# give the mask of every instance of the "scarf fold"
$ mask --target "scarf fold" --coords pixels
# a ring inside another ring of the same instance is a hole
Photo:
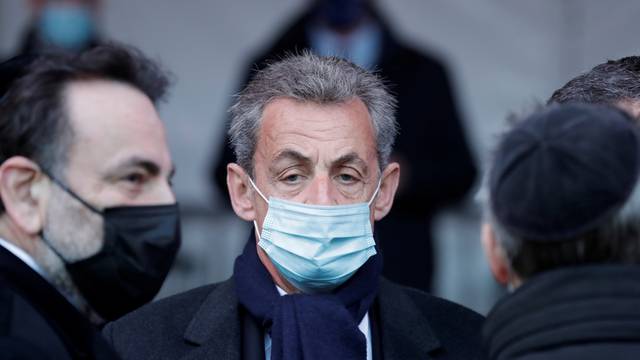
[[[271,360],[285,360],[366,359],[366,337],[357,327],[371,306],[377,294],[382,265],[381,255],[374,255],[345,283],[329,294],[293,294],[280,296],[271,277],[257,255],[255,238],[253,234],[245,246],[243,253],[235,260],[234,273],[237,295],[240,303],[247,309],[252,316],[260,321],[264,329],[270,333],[272,340]]]

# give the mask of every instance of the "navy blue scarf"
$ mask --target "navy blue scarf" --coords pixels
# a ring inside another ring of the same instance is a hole
[[[243,253],[235,260],[234,275],[239,302],[255,317],[270,334],[272,339],[271,360],[306,360],[347,359],[360,360],[366,359],[366,337],[357,327],[371,306],[377,293],[382,266],[381,255],[374,255],[346,282],[330,294],[318,294],[314,295],[298,294],[280,296],[271,277],[257,255],[254,235],[245,246]]]

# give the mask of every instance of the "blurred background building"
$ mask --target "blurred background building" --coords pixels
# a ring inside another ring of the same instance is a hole
[[[227,198],[211,185],[209,173],[212,159],[222,154],[226,118],[225,111],[243,80],[250,61],[265,51],[295,18],[306,10],[311,0],[194,0],[181,2],[172,0],[92,0],[89,13],[77,14],[71,20],[81,23],[91,19],[83,34],[59,34],[66,43],[76,47],[110,39],[132,44],[159,61],[174,74],[175,84],[168,102],[160,108],[166,124],[174,161],[178,170],[174,185],[183,213],[183,247],[173,271],[159,296],[164,296],[203,284],[225,279],[231,274],[234,257],[241,251],[250,227],[235,217],[224,204]],[[635,30],[640,28],[636,16],[640,11],[638,1],[561,0],[515,1],[499,0],[377,0],[378,11],[399,40],[445,62],[463,130],[476,165],[481,174],[497,135],[504,129],[507,114],[527,109],[538,100],[545,101],[552,91],[574,76],[607,59],[640,53]],[[432,231],[435,269],[432,289],[435,293],[485,313],[500,294],[483,259],[479,239],[482,194],[472,192],[466,199],[439,212],[434,221]],[[35,7],[46,0],[0,0],[0,59],[24,51],[26,36],[33,36]],[[424,271],[421,263],[415,263],[415,272]],[[412,160],[412,167],[423,166]]]

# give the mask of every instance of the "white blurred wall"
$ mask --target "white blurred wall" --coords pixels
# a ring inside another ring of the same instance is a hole
[[[204,283],[223,279],[230,274],[233,260],[249,228],[232,217],[215,212],[215,196],[206,182],[208,161],[221,140],[226,108],[239,82],[248,58],[306,4],[306,0],[245,0],[231,1],[209,0],[104,0],[103,28],[107,37],[135,45],[159,60],[174,73],[177,80],[168,103],[161,108],[178,173],[175,183],[177,195],[183,206],[193,209],[212,208],[212,212],[187,217],[184,224],[185,244],[182,253],[182,270],[173,274],[162,294],[167,294]],[[477,159],[484,165],[497,133],[503,129],[505,115],[512,111],[526,110],[537,100],[546,100],[553,90],[570,78],[609,58],[639,53],[637,37],[640,24],[637,20],[640,3],[632,0],[609,2],[594,0],[446,0],[380,0],[380,5],[401,37],[423,49],[435,52],[447,60]],[[492,303],[494,290],[480,254],[478,239],[479,211],[472,201],[464,210],[455,209],[444,215],[437,228],[439,260],[436,292],[485,312]],[[9,54],[15,49],[28,15],[23,0],[0,0],[0,56]]]

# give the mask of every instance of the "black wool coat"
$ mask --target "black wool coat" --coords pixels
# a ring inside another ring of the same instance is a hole
[[[483,331],[483,335],[488,358],[492,360],[553,360],[640,359],[640,265],[602,265],[577,267],[546,272],[530,279],[521,287],[498,303],[488,316]]]
[[[259,349],[264,347],[262,336],[247,337],[246,312],[236,298],[234,282],[232,278],[224,282],[198,288],[148,305],[106,326],[104,332],[106,339],[123,359],[227,359],[231,360],[258,359],[260,355],[248,356],[246,349]],[[377,301],[379,312],[373,316],[378,322],[374,327],[378,329],[380,338],[377,355],[374,345],[374,359],[395,360],[420,359],[453,359],[466,360],[479,359],[481,354],[480,328],[483,318],[469,309],[413,289],[399,286],[387,280],[382,280]]]
[[[0,359],[118,359],[115,354],[103,339],[99,331],[70,303],[49,283],[13,254],[0,245]]]

